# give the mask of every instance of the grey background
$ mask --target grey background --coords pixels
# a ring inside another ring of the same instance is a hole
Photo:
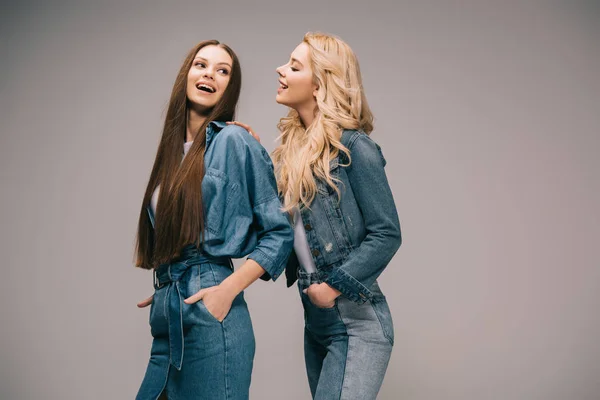
[[[350,2],[305,0],[296,2],[23,2],[2,5],[0,20],[0,251],[2,267],[0,350],[0,399],[133,399],[144,373],[151,341],[147,322],[149,310],[138,310],[134,304],[151,293],[151,274],[132,267],[134,237],[141,199],[153,161],[169,94],[178,68],[189,48],[201,39],[217,38],[233,46],[242,61],[243,85],[238,117],[260,133],[268,151],[275,148],[276,122],[287,110],[274,102],[277,84],[274,69],[285,62],[306,31],[320,30],[338,34],[353,47],[361,62],[367,96],[377,119],[373,138],[382,146],[403,229],[404,243],[380,281],[390,303],[396,327],[396,346],[379,399],[427,400],[448,399],[588,400],[600,398],[600,317],[599,220],[600,186],[600,5],[592,1],[536,2]],[[258,341],[251,395],[253,399],[309,399],[302,354],[302,309],[296,293],[280,282],[258,282],[246,291]]]

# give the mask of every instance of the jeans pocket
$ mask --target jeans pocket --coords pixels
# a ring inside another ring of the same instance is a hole
[[[373,298],[371,302],[373,308],[382,328],[383,334],[392,346],[394,343],[394,331],[393,322],[390,310],[387,302],[384,296],[380,297],[378,296]]]
[[[300,288],[300,294],[303,302],[304,302],[310,307],[318,310],[327,311],[333,311],[337,309],[337,306],[338,299],[337,297],[334,301],[334,305],[331,307],[321,307],[317,305],[311,300],[309,295],[302,290],[304,290],[308,288],[301,285]]]
[[[204,303],[203,300],[199,300],[196,304],[198,307],[198,308],[202,310],[202,312],[208,315],[209,319],[220,324],[222,324],[222,323],[225,319],[222,321],[219,321],[208,309]]]

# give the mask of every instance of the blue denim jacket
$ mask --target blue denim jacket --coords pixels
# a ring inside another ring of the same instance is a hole
[[[264,277],[276,280],[284,269],[293,245],[293,230],[286,213],[282,212],[271,159],[267,152],[245,129],[235,125],[227,125],[223,122],[212,121],[206,130],[205,173],[202,183],[202,195],[205,212],[205,229],[202,251],[210,256],[240,258],[247,255],[267,271]],[[155,223],[150,207],[147,207],[153,224]]]
[[[363,303],[373,297],[370,288],[395,254],[401,244],[400,225],[393,197],[384,169],[386,162],[379,146],[364,132],[353,130],[344,130],[341,140],[351,153],[351,164],[345,167],[340,164],[348,164],[347,156],[343,153],[329,163],[331,176],[338,179],[337,185],[341,192],[340,202],[336,192],[323,181],[317,180],[318,192],[310,207],[301,210],[310,250],[320,275],[324,277],[323,281],[342,292],[347,298],[358,303]],[[288,287],[297,279],[298,260],[293,251],[287,263],[286,272]]]

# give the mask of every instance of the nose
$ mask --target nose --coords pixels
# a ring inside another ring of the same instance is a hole
[[[285,77],[284,73],[283,72],[283,66],[280,66],[276,68],[276,73],[281,77]]]
[[[214,73],[212,69],[213,68],[206,68],[203,73],[202,76],[205,78],[212,80],[214,80]]]

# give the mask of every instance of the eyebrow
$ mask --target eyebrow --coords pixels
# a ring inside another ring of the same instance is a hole
[[[302,66],[304,65],[298,60],[292,57],[291,59],[292,63],[296,62]]]
[[[217,65],[225,65],[231,68],[233,67],[228,63],[224,62],[219,62],[221,63],[217,63]],[[195,57],[194,62],[195,60],[199,60],[207,62],[209,61],[202,57]]]

